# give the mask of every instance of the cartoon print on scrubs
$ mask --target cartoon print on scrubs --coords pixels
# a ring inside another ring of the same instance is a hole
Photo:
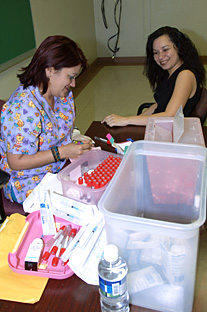
[[[48,150],[55,145],[60,146],[71,142],[71,136],[73,128],[73,123],[75,116],[75,111],[72,91],[70,91],[67,97],[61,98],[55,98],[55,107],[54,112],[40,93],[38,88],[31,86],[24,90],[21,84],[4,105],[1,114],[1,140],[0,144],[1,150],[1,169],[10,173],[11,177],[9,182],[6,187],[5,193],[6,197],[11,198],[12,187],[18,202],[23,202],[29,195],[35,187],[42,179],[47,172],[57,173],[64,165],[65,161],[49,164],[39,168],[17,171],[19,170],[10,170],[7,161],[6,152],[18,154],[34,154],[38,151]]]

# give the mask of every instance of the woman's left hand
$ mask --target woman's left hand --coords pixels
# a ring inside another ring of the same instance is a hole
[[[106,116],[101,123],[102,123],[106,122],[110,127],[117,126],[124,126],[128,125],[128,119],[129,118],[120,116],[118,115],[112,114],[107,116]]]

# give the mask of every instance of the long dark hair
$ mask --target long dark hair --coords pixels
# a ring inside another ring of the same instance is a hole
[[[201,86],[204,86],[206,81],[205,73],[205,69],[202,63],[198,52],[195,46],[188,36],[180,31],[176,28],[168,26],[164,26],[153,32],[148,38],[146,48],[146,61],[144,69],[144,73],[147,77],[153,90],[155,90],[157,85],[163,78],[165,71],[155,62],[153,52],[153,44],[154,40],[163,35],[167,35],[175,46],[177,47],[178,53],[179,58],[182,60],[184,65],[196,75],[198,79]]]
[[[59,35],[47,37],[40,45],[36,51],[30,63],[27,67],[22,68],[22,73],[17,75],[24,88],[25,88],[31,85],[36,86],[42,86],[43,89],[42,94],[46,93],[48,86],[48,80],[46,76],[45,69],[53,66],[55,70],[60,70],[65,67],[67,68],[74,67],[81,64],[82,70],[81,74],[86,69],[87,65],[87,61],[82,50],[78,46],[74,41],[67,37]]]

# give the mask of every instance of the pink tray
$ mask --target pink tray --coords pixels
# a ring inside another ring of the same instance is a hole
[[[69,277],[74,274],[68,265],[64,266],[62,264],[61,259],[56,267],[52,266],[52,261],[54,256],[50,255],[48,261],[42,261],[41,264],[47,264],[47,267],[44,269],[39,269],[35,271],[24,270],[24,262],[30,243],[36,238],[40,238],[43,234],[42,230],[42,226],[40,216],[40,212],[36,211],[28,215],[25,220],[25,224],[29,223],[25,234],[22,240],[17,249],[14,253],[9,253],[8,258],[8,263],[10,267],[14,272],[22,274],[29,275],[39,276],[56,279],[64,279]],[[61,218],[54,216],[55,222],[60,224],[62,226],[70,223],[72,228],[80,229],[80,226],[76,225],[65,220]],[[44,236],[43,239],[45,243],[53,236]],[[49,249],[49,245],[48,247],[44,247],[43,253]]]

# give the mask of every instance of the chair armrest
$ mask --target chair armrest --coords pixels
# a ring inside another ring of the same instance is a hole
[[[140,115],[144,109],[148,108],[154,104],[155,103],[144,103],[140,105],[137,112],[137,115]]]

